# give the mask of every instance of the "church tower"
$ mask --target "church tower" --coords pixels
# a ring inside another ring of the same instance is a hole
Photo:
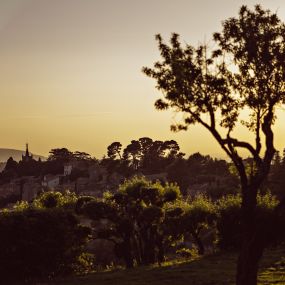
[[[26,150],[25,155],[22,155],[22,161],[24,162],[28,162],[32,160],[33,160],[33,156],[32,154],[30,155],[28,147],[28,143],[26,143]]]

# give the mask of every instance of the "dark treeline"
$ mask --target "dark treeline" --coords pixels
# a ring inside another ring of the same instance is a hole
[[[230,171],[230,164],[224,160],[211,158],[209,155],[204,156],[199,153],[195,153],[186,158],[184,153],[181,152],[178,144],[175,140],[165,141],[154,141],[150,138],[144,137],[137,140],[133,140],[123,150],[121,142],[115,142],[109,145],[107,153],[108,157],[103,159],[101,163],[107,168],[109,173],[117,172],[128,178],[136,174],[140,174],[148,176],[152,179],[152,175],[161,174],[154,177],[161,179],[162,177],[166,181],[175,182],[179,185],[183,195],[187,195],[187,191],[192,185],[199,184],[207,184],[207,191],[212,193],[213,196],[220,196],[228,191],[235,191],[238,183],[236,177]]]
[[[161,173],[165,173],[165,180],[171,182],[176,182],[180,188],[182,194],[187,195],[187,191],[196,185],[204,184],[206,188],[206,193],[213,198],[217,198],[230,193],[237,193],[239,189],[239,182],[238,175],[232,162],[227,162],[226,160],[214,158],[208,155],[203,155],[198,152],[191,154],[187,159],[180,149],[178,144],[175,140],[167,141],[153,141],[151,138],[145,137],[133,141],[123,149],[121,142],[115,142],[109,145],[107,149],[107,158],[101,159],[101,164],[107,169],[110,174],[117,172],[128,178],[137,174],[150,175]],[[281,155],[277,151],[271,165],[271,170],[267,180],[262,187],[264,193],[269,190],[280,198],[284,196],[282,189],[285,182],[285,149]],[[250,157],[243,160],[249,175],[254,170],[254,162]],[[164,176],[156,176],[160,178]],[[199,191],[204,189],[196,189]]]
[[[119,142],[114,142],[108,146],[107,151],[107,158],[103,159],[102,163],[109,169],[109,171],[115,170],[120,172],[126,175],[131,175],[135,173],[140,172],[145,175],[150,174],[159,173],[165,171],[166,167],[172,163],[176,159],[184,156],[184,154],[180,152],[180,148],[177,142],[173,140],[165,141],[154,141],[150,138],[144,137],[137,140],[132,140],[130,144],[123,149],[122,148],[122,144]]]

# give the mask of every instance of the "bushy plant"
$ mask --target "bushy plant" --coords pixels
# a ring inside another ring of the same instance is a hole
[[[169,238],[169,235],[164,234],[166,226],[166,205],[175,201],[180,195],[179,188],[173,184],[167,184],[164,186],[158,182],[154,183],[149,181],[142,177],[134,177],[121,185],[115,194],[107,195],[103,200],[93,200],[83,204],[83,212],[90,218],[96,221],[101,221],[101,227],[97,227],[96,232],[97,238],[106,239],[115,243],[115,252],[117,256],[123,259],[127,267],[132,267],[136,264],[150,264],[164,259],[164,246]]]
[[[236,249],[240,246],[241,236],[241,197],[238,195],[227,195],[218,200],[217,204],[218,210],[217,230],[218,232],[218,246],[222,249],[230,250],[231,249]]]
[[[180,200],[173,204],[167,205],[165,222],[167,223],[166,231],[165,233],[175,237],[177,239],[183,240],[185,241],[190,238],[191,242],[193,242],[195,247],[197,247],[197,252],[202,256],[205,252],[205,248],[203,239],[203,235],[207,233],[211,232],[215,233],[216,213],[216,206],[214,202],[208,197],[204,195],[197,195],[197,196],[187,200]]]
[[[89,234],[89,229],[80,225],[75,217],[71,212],[58,208],[51,209],[26,209],[15,211],[5,211],[0,213],[0,271],[1,281],[6,282],[16,281],[22,284],[26,282],[35,281],[50,280],[57,276],[69,274],[75,271],[78,267],[80,263],[80,257],[82,253]]]
[[[74,192],[71,192],[67,190],[68,191],[62,192],[64,193],[53,191],[44,192],[33,201],[32,207],[39,208],[59,208],[57,207],[71,208],[75,207],[78,198]]]
[[[218,220],[217,224],[218,236],[218,244],[221,249],[238,249],[241,245],[241,235],[242,231],[241,224],[241,195],[229,195],[222,198],[217,202],[218,206]],[[279,202],[275,196],[274,196],[269,192],[265,194],[257,196],[257,204],[255,216],[255,225],[257,234],[262,236],[261,242],[266,246],[271,244],[280,239],[282,223],[281,220],[283,215],[279,215],[275,209]]]
[[[205,253],[205,247],[203,243],[203,240],[201,236],[204,231],[205,234],[205,231],[215,227],[216,217],[216,208],[214,203],[209,198],[204,195],[198,195],[188,202],[188,206],[185,208],[184,213],[182,217],[182,222],[184,229],[184,233],[190,233],[191,236],[198,249],[198,253],[202,255]]]

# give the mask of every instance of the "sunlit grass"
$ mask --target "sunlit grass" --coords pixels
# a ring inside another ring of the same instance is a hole
[[[154,285],[168,285],[166,284],[179,285],[234,285],[235,273],[236,253],[220,253],[190,261],[176,261],[168,262],[159,267],[155,266],[149,267],[142,267],[131,270],[118,270],[96,273],[84,276],[73,278],[55,283],[51,285],[109,285],[113,284],[120,285],[141,285],[145,284]],[[270,284],[285,285],[285,247],[275,249],[267,250],[261,263],[259,278],[259,285],[268,285]]]

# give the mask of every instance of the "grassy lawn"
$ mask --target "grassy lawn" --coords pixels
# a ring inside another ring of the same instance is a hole
[[[154,285],[166,285],[168,284],[175,285],[229,285],[234,284],[236,254],[217,254],[189,262],[185,261],[180,263],[165,264],[161,267],[143,267],[130,270],[121,270],[97,273],[62,281],[55,283],[51,285],[112,285],[141,285],[145,284]],[[276,249],[268,250],[265,254],[260,267],[259,281],[259,285],[279,284],[277,285],[285,284],[285,247]]]

